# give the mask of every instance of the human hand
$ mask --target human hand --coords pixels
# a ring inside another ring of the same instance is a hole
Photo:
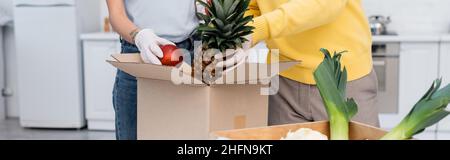
[[[140,51],[142,53],[140,53],[142,60],[146,63],[154,64],[157,65],[161,65],[161,61],[158,59],[163,57],[163,53],[160,47],[160,46],[167,45],[175,45],[174,43],[168,40],[162,38],[158,36],[150,29],[144,29],[140,31],[139,31],[136,36],[134,40],[136,45]]]

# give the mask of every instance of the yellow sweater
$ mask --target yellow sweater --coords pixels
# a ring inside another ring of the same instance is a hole
[[[252,0],[248,13],[255,16],[254,22],[250,25],[257,27],[252,39],[255,43],[265,40],[270,49],[280,49],[280,61],[285,61],[300,60],[302,63],[282,73],[281,76],[307,84],[315,84],[313,76],[314,71],[323,59],[323,55],[319,50],[325,48],[331,51],[342,51],[346,50],[350,52],[344,54],[342,62],[347,68],[349,81],[355,80],[363,77],[369,74],[372,69],[371,44],[371,35],[367,18],[364,12],[361,4],[361,0]]]

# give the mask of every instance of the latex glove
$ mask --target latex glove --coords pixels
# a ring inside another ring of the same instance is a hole
[[[218,54],[213,57],[217,60],[218,60],[217,63],[216,68],[225,67],[228,69],[226,70],[232,69],[241,64],[245,62],[248,56],[247,50],[248,51],[252,46],[252,41],[251,39],[252,35],[249,35],[245,37],[248,41],[243,44],[243,48],[235,49],[230,49],[225,52],[225,54]]]
[[[234,69],[236,66],[241,65],[241,64],[246,62],[248,55],[248,54],[244,49],[238,48],[240,49],[229,49],[224,53],[226,54],[218,54],[214,56],[214,59],[217,60],[216,68],[220,68],[223,67],[228,69],[224,72],[226,72],[231,69]]]
[[[139,50],[140,50],[141,54],[140,54],[142,59],[145,63],[149,63],[159,65],[161,65],[161,61],[158,59],[163,57],[163,53],[160,47],[160,46],[165,45],[175,45],[174,43],[168,40],[162,38],[158,36],[150,29],[144,29],[140,31],[139,32],[135,38],[135,43]]]

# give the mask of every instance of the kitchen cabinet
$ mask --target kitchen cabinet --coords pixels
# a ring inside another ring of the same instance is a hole
[[[426,92],[429,88],[434,80],[438,77],[439,43],[435,42],[412,42],[410,43],[406,42],[401,45],[400,65],[399,102],[399,106],[401,118],[405,117],[412,108],[417,102]],[[429,130],[433,130],[434,127],[430,127]],[[398,119],[398,123],[399,121],[402,119]]]
[[[446,131],[439,131],[437,134],[437,140],[450,140],[450,132]]]
[[[450,84],[450,63],[447,62],[450,60],[450,35],[446,36],[443,36],[441,40],[440,51],[440,55],[439,62],[440,60],[439,67],[439,76],[443,78],[443,85],[445,85]],[[441,121],[439,127],[440,131],[443,131],[450,132],[450,117],[447,117],[447,118]]]
[[[104,61],[112,55],[110,54],[120,53],[120,49],[119,36],[112,33],[95,33],[89,34],[82,35],[84,56],[84,81],[86,116],[88,124],[88,129],[93,130],[115,130],[114,119],[114,112],[112,102],[112,93],[116,71],[116,69]]]
[[[5,58],[3,51],[4,51],[3,46],[3,24],[0,24],[0,87],[3,91],[5,88],[4,83],[5,85],[5,80],[6,74],[4,73],[5,69],[4,70],[5,65],[4,56]],[[2,95],[0,95],[0,122],[4,120],[6,116],[6,108],[5,97]],[[1,21],[1,16],[0,19]]]
[[[441,139],[439,137],[439,133],[437,133],[434,131],[427,131],[429,130],[425,131],[419,134],[414,136],[415,139],[420,140],[437,140]]]
[[[414,105],[423,95],[429,88],[432,83],[439,75],[438,71],[439,65],[439,38],[434,39],[428,39],[423,41],[417,40],[405,40],[401,41],[399,68],[399,85],[398,112],[394,114],[380,114],[381,128],[390,129],[394,127],[407,115]],[[430,127],[429,130],[432,131],[437,127]]]

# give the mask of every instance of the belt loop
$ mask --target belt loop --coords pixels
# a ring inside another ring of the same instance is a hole
[[[123,43],[123,39],[120,35],[119,40],[121,44]]]

